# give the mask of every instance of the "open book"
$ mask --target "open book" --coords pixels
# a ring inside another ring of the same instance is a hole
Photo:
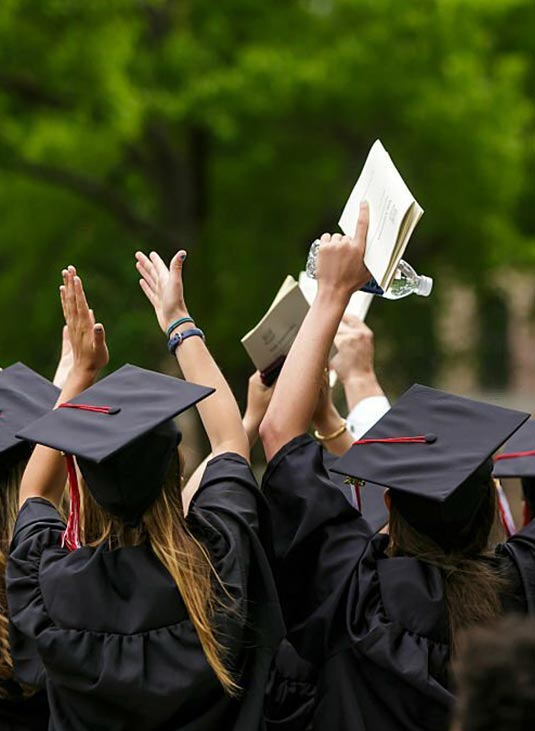
[[[298,283],[292,276],[287,276],[268,310],[256,326],[245,335],[241,341],[255,366],[262,373],[268,371],[283,362],[284,357],[288,355],[290,348],[309,309],[309,304]]]
[[[354,236],[361,200],[367,200],[370,208],[370,217],[364,262],[378,284],[384,292],[390,286],[400,260],[417,223],[423,214],[423,210],[410,192],[381,142],[377,140],[371,148],[360,176],[352,191],[339,220],[339,224],[345,235]]]

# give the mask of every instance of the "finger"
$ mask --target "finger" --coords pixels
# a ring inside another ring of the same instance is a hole
[[[73,281],[74,277],[69,267],[66,271],[65,280],[66,303],[67,315],[67,323],[69,326],[77,315],[77,312],[74,289],[74,285]]]
[[[95,322],[95,317],[93,309],[90,308],[89,310],[89,314],[91,322],[94,326]]]
[[[331,240],[334,243],[340,243],[342,240],[342,234],[338,233],[336,233],[332,235]]]
[[[66,322],[67,320],[67,315],[66,294],[65,285],[61,285],[59,288],[60,298],[62,309],[63,315]]]
[[[321,242],[326,243],[330,242],[331,240],[331,235],[328,233],[323,233],[320,239]]]
[[[168,270],[165,264],[157,252],[151,251],[149,257],[155,268],[157,273],[158,277],[164,277],[168,274]]]
[[[146,265],[145,262],[138,260],[136,263],[136,268],[140,274],[154,291],[157,289],[157,276],[155,273],[154,267],[148,259],[147,260],[151,266],[150,270]]]
[[[179,250],[175,255],[171,261],[170,266],[170,270],[177,278],[181,279],[182,272],[183,266],[187,256],[187,252],[184,250]]]
[[[91,321],[88,304],[83,287],[82,281],[79,276],[74,276],[74,289],[75,301],[78,314],[79,317],[89,321]]]
[[[148,299],[156,309],[157,303],[157,297],[156,295],[144,279],[140,279],[139,282],[141,288]]]
[[[360,205],[359,215],[355,231],[354,239],[357,245],[365,245],[366,238],[369,222],[369,205],[367,201],[362,201]]]
[[[138,251],[135,255],[136,261],[136,266],[141,267],[155,282],[157,279],[157,272],[155,266],[149,258],[142,252]]]
[[[104,348],[106,344],[104,327],[102,323],[97,323],[93,325],[94,343],[94,348],[95,350]]]

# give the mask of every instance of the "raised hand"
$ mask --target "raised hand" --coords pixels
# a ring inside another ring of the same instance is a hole
[[[148,258],[143,252],[136,252],[136,268],[141,276],[140,283],[141,288],[154,308],[159,325],[164,333],[172,322],[189,315],[184,299],[182,276],[182,267],[187,254],[185,250],[179,250],[172,259],[168,268],[156,252],[151,252]]]
[[[72,350],[72,372],[94,374],[107,364],[109,360],[109,356],[103,324],[95,322],[94,316],[88,305],[81,280],[77,274],[74,266],[70,266],[62,271],[63,284],[60,288],[61,301],[68,332],[68,336]]]
[[[344,236],[340,234],[323,234],[320,240],[317,263],[317,276],[319,289],[326,289],[346,299],[351,294],[359,289],[370,279],[370,275],[365,266],[363,258],[365,253],[366,237],[369,220],[369,208],[367,202],[362,202],[354,237]]]
[[[258,429],[269,405],[274,389],[274,385],[266,386],[262,381],[259,371],[256,371],[249,379],[248,386],[246,410],[243,419],[243,425],[252,448],[258,437]]]
[[[73,363],[73,355],[67,325],[64,325],[62,332],[62,345],[60,357],[56,371],[53,380],[53,384],[59,388],[62,389],[70,373]]]
[[[331,366],[336,372],[343,383],[351,377],[368,377],[374,374],[374,356],[373,333],[359,318],[351,314],[344,314],[334,341],[338,352],[331,361]]]

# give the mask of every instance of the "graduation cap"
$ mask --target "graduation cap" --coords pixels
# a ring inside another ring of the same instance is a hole
[[[529,418],[529,414],[457,396],[435,389],[415,384],[398,401],[332,468],[336,472],[353,477],[360,481],[390,488],[392,500],[403,516],[413,527],[430,537],[447,550],[462,543],[478,516],[479,509],[490,489],[492,468],[491,455]]]
[[[22,442],[15,436],[18,431],[50,410],[54,405],[60,392],[51,382],[20,362],[0,371],[0,467],[3,473],[12,467],[15,463],[29,455],[29,445]]]
[[[18,437],[57,449],[71,456],[68,460],[69,481],[71,488],[71,513],[64,543],[71,549],[79,546],[78,529],[78,494],[75,470],[72,455],[76,456],[79,468],[94,498],[105,510],[123,519],[126,523],[135,525],[161,491],[173,454],[182,436],[171,419],[213,393],[214,389],[192,384],[176,378],[130,365],[126,365],[19,432]]]
[[[493,473],[496,478],[535,478],[535,420],[529,420],[517,431],[513,437],[506,442],[503,452],[498,455],[494,458],[495,463]]]

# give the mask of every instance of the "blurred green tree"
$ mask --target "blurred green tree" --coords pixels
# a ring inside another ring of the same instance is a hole
[[[75,262],[84,276],[97,314],[107,325],[114,367],[127,360],[150,367],[162,365],[163,342],[137,284],[132,254],[137,248],[156,249],[167,259],[180,245],[189,249],[186,290],[192,312],[207,331],[212,348],[234,382],[241,384],[250,368],[238,339],[264,311],[285,274],[301,269],[309,243],[325,230],[332,230],[374,138],[380,137],[427,213],[411,243],[409,258],[417,268],[439,278],[445,270],[455,277],[482,281],[505,260],[509,266],[535,265],[535,228],[529,174],[533,159],[533,78],[528,71],[533,49],[534,4],[529,0],[276,0],[229,0],[221,4],[205,0],[4,0],[0,5],[0,308],[4,314],[0,336],[1,361],[23,360],[50,373],[59,339],[60,309],[54,293],[62,265]],[[375,303],[369,321],[388,345],[384,357],[387,379],[395,390],[416,379],[431,382],[437,354],[433,327],[435,303],[430,302]]]

